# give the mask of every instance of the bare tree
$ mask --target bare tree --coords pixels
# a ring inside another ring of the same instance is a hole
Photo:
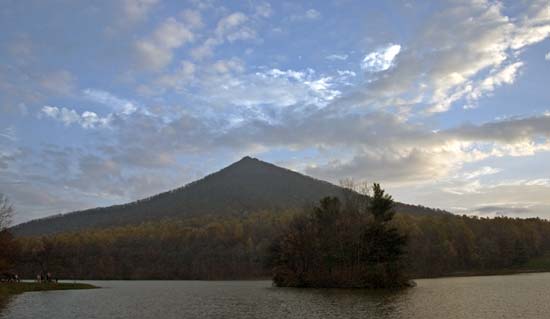
[[[12,206],[9,202],[8,198],[2,194],[0,194],[0,231],[4,230],[11,225],[12,220],[14,211]]]
[[[340,186],[342,189],[341,195],[345,209],[366,212],[368,199],[370,195],[370,187],[366,181],[358,182],[355,181],[351,178],[340,179]]]

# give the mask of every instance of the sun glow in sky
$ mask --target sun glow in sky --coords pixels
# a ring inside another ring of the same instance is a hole
[[[5,1],[0,8],[0,192],[8,196],[18,211],[17,222],[73,210],[131,201],[186,184],[248,155],[333,182],[346,177],[380,183],[400,201],[484,216],[550,217],[550,2],[542,1],[321,1],[191,1],[130,0],[85,2],[87,1]]]

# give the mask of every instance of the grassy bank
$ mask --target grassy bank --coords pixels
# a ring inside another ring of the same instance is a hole
[[[0,297],[5,296],[27,292],[38,291],[63,290],[80,289],[91,289],[98,288],[90,284],[76,283],[45,283],[23,282],[18,283],[0,283]]]

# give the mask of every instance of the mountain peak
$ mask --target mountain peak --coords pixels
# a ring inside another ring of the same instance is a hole
[[[258,166],[269,165],[270,163],[265,162],[253,157],[249,156],[244,156],[244,157],[239,160],[240,161],[235,162],[227,167],[225,168],[234,167],[245,167]]]
[[[316,203],[325,196],[340,196],[342,191],[340,187],[246,155],[238,161],[201,179],[179,188],[127,204],[92,209],[31,221],[14,227],[13,231],[20,236],[41,235],[70,231],[75,231],[88,228],[97,228],[140,223],[165,218],[181,218],[202,215],[227,215],[258,211],[283,211],[289,209],[296,209]],[[398,211],[411,211],[423,213],[434,213],[428,209],[399,204]]]
[[[239,162],[254,161],[260,161],[256,158],[253,158],[253,157],[246,155],[248,156],[245,156],[238,161]]]

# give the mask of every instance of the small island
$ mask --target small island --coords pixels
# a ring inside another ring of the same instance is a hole
[[[281,236],[274,241],[270,249],[270,257],[269,262],[273,270],[273,281],[276,286],[285,287],[346,288],[396,288],[414,285],[406,274],[405,253],[408,238],[391,223],[395,213],[393,199],[376,182],[372,188],[372,197],[354,192],[351,188],[345,195],[343,203],[336,197],[326,197],[321,200],[319,206],[313,208],[307,213],[296,216],[291,222]]]

